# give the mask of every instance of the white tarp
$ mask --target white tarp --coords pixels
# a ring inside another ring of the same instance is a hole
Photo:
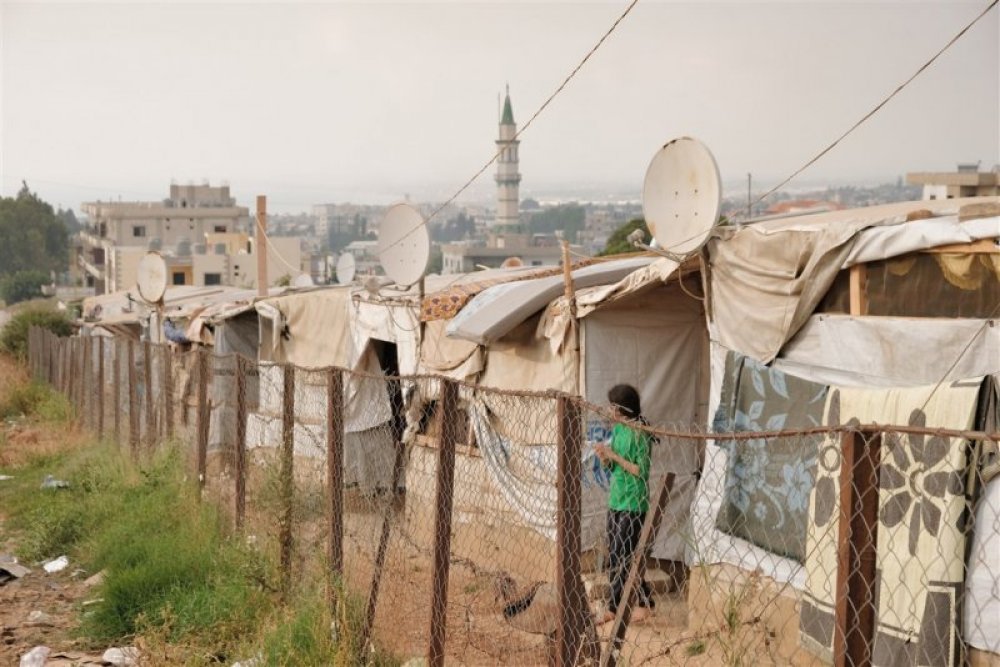
[[[956,215],[917,220],[900,224],[870,228],[860,233],[856,242],[845,260],[844,268],[855,264],[881,260],[920,250],[945,245],[970,243],[977,240],[1000,237],[1000,217],[979,218],[960,222]]]
[[[821,314],[812,316],[795,337],[785,345],[780,356],[773,363],[774,368],[817,383],[861,387],[897,387],[921,385],[1000,373],[1000,321],[973,319],[882,317],[858,317],[834,314]]]

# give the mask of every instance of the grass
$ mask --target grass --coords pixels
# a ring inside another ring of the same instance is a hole
[[[97,648],[130,643],[139,646],[152,664],[191,665],[228,664],[260,655],[265,665],[396,665],[392,658],[357,645],[363,612],[359,600],[342,595],[335,622],[316,581],[301,581],[285,603],[277,592],[279,578],[273,557],[231,531],[229,519],[210,503],[201,502],[198,489],[189,480],[179,448],[163,445],[150,459],[137,462],[127,458],[115,444],[91,442],[83,447],[69,447],[55,454],[35,457],[4,472],[15,477],[0,485],[0,505],[6,515],[5,528],[12,529],[19,556],[28,564],[65,554],[88,573],[105,572],[104,581],[87,595],[103,600],[82,610],[78,632],[82,644]],[[58,407],[64,400],[45,387],[28,383],[23,377],[0,400],[39,430],[64,431],[67,412]],[[70,483],[66,489],[40,489],[40,483],[47,473]]]

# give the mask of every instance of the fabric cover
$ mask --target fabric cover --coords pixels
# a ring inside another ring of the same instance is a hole
[[[964,559],[966,551],[964,477],[967,467],[967,442],[946,437],[889,433],[881,438],[875,591],[877,622],[871,661],[874,666],[961,665],[960,612],[959,602],[964,584]],[[802,602],[800,625],[804,644],[829,659],[832,650],[838,546],[843,537],[839,535],[839,486],[841,454],[840,435],[828,437],[820,449],[816,483],[810,502],[811,522],[807,539],[806,586]],[[831,388],[826,407],[826,424],[837,425],[856,420],[861,423],[904,424],[931,428],[970,429],[973,425],[981,380],[966,380],[943,385],[891,390]]]

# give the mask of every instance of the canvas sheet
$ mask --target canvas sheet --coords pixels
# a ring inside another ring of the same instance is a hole
[[[765,440],[715,441],[714,445],[726,453],[727,463],[723,496],[716,523],[719,530],[745,540],[774,554],[802,562],[805,552],[809,497],[815,480],[818,449],[823,437],[814,435]],[[726,357],[726,371],[719,408],[713,421],[712,430],[717,433],[747,431],[803,429],[818,426],[822,421],[827,388],[764,366],[732,351]]]
[[[857,242],[845,260],[844,268],[855,264],[885,259],[928,248],[944,245],[969,243],[980,239],[1000,237],[1000,217],[979,218],[960,222],[957,215],[950,215],[913,221],[902,224],[878,227],[865,230],[860,234]],[[982,201],[1000,201],[999,197],[983,197]]]
[[[805,323],[855,249],[860,232],[869,228],[904,224],[907,213],[925,208],[939,215],[955,215],[962,204],[983,198],[900,203],[779,220],[764,221],[736,229],[724,228],[707,245],[710,261],[710,285],[711,311],[721,344],[765,363],[771,362],[785,344]],[[877,254],[892,257],[913,248],[905,229],[890,243],[886,242]]]
[[[303,368],[348,367],[351,346],[351,329],[348,314],[351,290],[344,287],[305,292],[262,301],[263,305],[272,307],[281,313],[281,328],[287,325],[287,335],[269,336],[271,347],[268,360],[291,363]]]
[[[965,535],[963,527],[965,507],[964,478],[967,468],[967,447],[964,441],[938,436],[892,434],[882,437],[880,451],[879,507],[876,546],[876,628],[872,656],[873,666],[947,665],[961,665],[960,601],[964,580]],[[820,449],[817,480],[810,502],[811,521],[807,540],[806,587],[802,603],[800,624],[804,645],[829,659],[832,651],[839,526],[840,437],[829,437]],[[940,386],[889,390],[831,388],[827,401],[825,422],[833,426],[850,422],[896,424],[969,430],[973,425],[981,380],[967,380]]]
[[[812,316],[798,334],[786,344],[773,367],[818,383],[842,386],[895,387],[934,384],[943,378],[949,381],[1000,373],[1000,326],[991,326],[983,320],[973,319],[878,317],[856,317],[845,315],[822,314]]]
[[[445,334],[446,320],[439,319],[424,323],[423,337],[420,343],[420,358],[418,366],[418,373],[440,375],[459,380],[465,380],[478,374],[483,369],[483,353],[477,344],[462,340],[447,338]]]

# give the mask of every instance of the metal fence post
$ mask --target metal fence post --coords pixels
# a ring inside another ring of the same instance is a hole
[[[282,435],[280,466],[280,487],[282,512],[280,522],[280,563],[282,579],[282,593],[287,599],[291,584],[293,503],[294,489],[294,427],[295,391],[295,367],[289,363],[283,367],[283,390]]]
[[[582,417],[579,405],[568,396],[562,395],[557,400],[558,437],[557,456],[557,586],[559,622],[556,637],[556,667],[570,667],[575,664],[583,634],[584,614],[589,614],[581,576],[581,558],[582,465],[581,456],[583,436],[582,431]]]
[[[458,385],[453,380],[444,380],[441,390],[441,435],[438,455],[432,591],[428,656],[428,667],[443,667],[445,658],[446,618],[448,587],[456,446],[463,433],[463,421],[459,409]]]
[[[344,386],[343,375],[339,369],[330,369],[327,373],[327,404],[326,427],[328,510],[328,543],[327,547],[329,564],[328,600],[331,610],[335,610],[337,602],[337,593],[343,574],[343,452],[345,427],[343,410],[344,404],[343,390]]]
[[[247,360],[242,355],[237,355],[235,361],[236,397],[235,431],[236,433],[234,458],[235,478],[235,525],[238,530],[244,526],[246,501],[246,430],[247,408],[246,382]]]

